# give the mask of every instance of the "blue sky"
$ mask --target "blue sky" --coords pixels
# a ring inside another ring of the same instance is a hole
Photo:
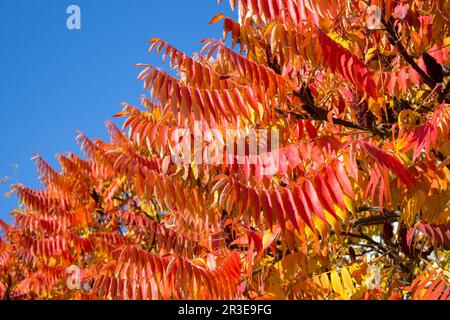
[[[38,189],[37,173],[31,158],[36,151],[58,169],[54,155],[68,151],[79,152],[79,148],[74,140],[76,130],[80,130],[91,137],[107,138],[104,122],[121,109],[120,103],[125,102],[136,105],[142,92],[142,84],[135,79],[139,71],[133,66],[140,62],[161,65],[157,56],[147,54],[147,41],[153,37],[160,37],[188,53],[197,52],[201,49],[200,39],[218,37],[222,34],[220,25],[207,25],[211,18],[219,11],[231,17],[237,15],[231,12],[227,1],[218,6],[217,0],[197,0],[193,1],[177,0],[168,1],[140,0],[0,0],[0,134],[0,178],[7,176],[10,181],[0,184],[0,218],[10,222],[9,213],[19,205],[15,196],[8,198],[3,195],[15,181]],[[81,30],[67,30],[67,7],[74,4],[81,8]]]

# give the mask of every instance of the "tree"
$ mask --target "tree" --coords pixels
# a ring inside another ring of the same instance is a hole
[[[450,2],[441,0],[373,1],[275,0],[230,0],[232,8],[239,7],[240,23],[219,13],[210,23],[224,23],[224,37],[220,40],[204,40],[202,52],[191,57],[160,39],[150,39],[150,52],[161,54],[178,76],[143,63],[138,78],[144,81],[143,110],[126,104],[116,116],[126,118],[121,131],[111,120],[106,123],[111,142],[77,136],[85,158],[70,153],[58,156],[61,171],[54,170],[38,154],[35,159],[44,190],[33,190],[21,185],[13,186],[24,206],[16,211],[13,225],[2,224],[4,236],[0,243],[0,295],[9,299],[222,299],[448,299],[450,295],[449,277],[450,257],[450,190],[449,25]],[[80,270],[79,278],[70,275],[78,289],[71,289],[66,270]],[[231,152],[218,148],[231,134]],[[264,145],[261,154],[252,149],[252,138]],[[242,139],[233,136],[237,131],[250,134]]]

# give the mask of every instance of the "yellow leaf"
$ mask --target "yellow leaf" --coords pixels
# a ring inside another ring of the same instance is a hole
[[[263,37],[267,37],[272,31],[272,30],[276,24],[276,21],[271,22],[269,25],[266,26],[266,27],[263,34]]]
[[[330,224],[337,235],[339,235],[342,227],[341,222],[332,215],[326,210],[324,210],[324,214],[326,219]]]
[[[351,198],[344,194],[343,197],[344,202],[347,208],[352,215],[355,215],[356,211],[356,210],[354,206],[353,202]]]
[[[334,292],[339,294],[342,298],[347,299],[348,299],[348,297],[342,285],[341,280],[337,271],[335,270],[334,269],[331,273],[331,284]]]
[[[118,199],[114,198],[113,200],[114,206],[119,207],[117,206],[121,206],[123,204],[123,200]]]
[[[191,164],[192,173],[193,173],[195,179],[198,179],[199,175],[199,169],[197,165],[195,164]]]
[[[343,38],[339,36],[339,34],[335,32],[332,32],[327,35],[336,42],[340,44],[340,45],[350,51],[349,42],[344,39]]]
[[[320,280],[322,288],[326,289],[327,290],[331,289],[330,288],[330,284],[328,275],[324,273],[320,276]]]
[[[214,208],[217,207],[219,199],[219,192],[217,191],[215,191],[213,197],[213,201],[210,207],[210,208]]]
[[[347,268],[345,268],[341,270],[341,274],[343,283],[345,289],[349,295],[353,295],[355,289],[353,285],[352,277],[348,271]]]
[[[262,240],[263,246],[263,250],[268,249],[266,248],[270,247],[273,242],[275,238],[275,234],[274,236],[270,229],[268,229],[265,233],[263,237],[263,242]]]
[[[338,217],[342,219],[342,221],[346,223],[346,225],[349,221],[349,216],[345,210],[341,209],[338,205],[334,205],[334,208],[336,213]]]
[[[365,56],[365,63],[367,64],[376,54],[378,49],[376,48],[370,48],[367,52]]]
[[[203,259],[198,257],[192,260],[192,261],[194,265],[200,266],[204,268],[208,268],[208,266],[205,260],[206,259]]]

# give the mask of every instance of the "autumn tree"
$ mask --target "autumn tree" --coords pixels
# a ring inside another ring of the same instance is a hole
[[[111,141],[92,140],[81,133],[77,138],[85,156],[81,158],[71,153],[58,155],[61,170],[52,169],[38,154],[34,159],[44,188],[36,191],[21,185],[13,186],[23,206],[14,212],[13,225],[1,224],[4,236],[0,241],[0,296],[6,299],[411,299],[448,299],[450,295],[450,183],[449,31],[450,1],[441,0],[334,0],[230,0],[231,6],[239,10],[239,22],[218,13],[210,23],[223,23],[224,39],[204,39],[201,53],[190,56],[160,39],[149,40],[150,52],[161,56],[174,72],[167,72],[147,64],[138,64],[145,91],[140,108],[125,104],[117,116],[125,119],[122,130],[109,120],[106,124]],[[220,149],[231,135],[231,152]],[[251,147],[253,136],[258,142],[260,154]],[[250,134],[240,140],[236,132]]]

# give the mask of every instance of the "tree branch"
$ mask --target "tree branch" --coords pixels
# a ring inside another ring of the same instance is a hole
[[[385,248],[379,243],[375,241],[371,238],[368,236],[363,234],[347,233],[343,233],[341,234],[347,237],[355,238],[367,241],[370,244],[378,248],[379,249],[384,253],[388,252],[387,251],[387,249]]]
[[[356,209],[356,212],[373,212],[380,213],[380,215],[362,218],[356,219],[350,223],[350,227],[366,226],[383,224],[387,221],[397,221],[400,216],[401,212],[399,211],[394,211],[386,209],[382,209],[379,207],[363,206]]]
[[[357,212],[374,212],[392,214],[396,214],[398,218],[399,215],[400,217],[401,211],[395,211],[382,208],[375,206],[376,207],[370,206],[362,206],[356,209]]]
[[[447,95],[449,94],[450,90],[450,81],[448,81],[446,85],[442,91],[440,93],[438,97],[438,103],[440,104],[447,100]]]
[[[365,218],[358,219],[350,223],[352,227],[365,226],[379,225],[383,224],[387,221],[395,221],[398,219],[399,215],[395,213],[391,213],[391,214],[382,215],[378,216],[374,216]]]
[[[346,233],[342,233],[342,235],[347,237],[359,239],[367,241],[368,244],[372,246],[379,252],[382,254],[388,255],[391,259],[393,259],[397,261],[401,260],[396,250],[389,250],[382,245],[381,243],[377,242],[368,236],[364,234]],[[404,271],[408,271],[408,270],[405,266],[398,262],[398,266]]]
[[[368,131],[363,128],[349,121],[344,120],[336,118],[333,117],[333,123],[349,128],[365,131]],[[280,114],[284,116],[288,114],[294,116],[295,120],[305,119],[301,115],[291,111],[284,111],[276,107],[275,111]],[[312,120],[314,120],[329,121],[326,117],[324,118],[320,116],[318,118],[317,114],[314,114]],[[301,107],[311,115],[305,108],[304,106]]]
[[[294,91],[293,95],[298,98],[303,102],[302,106],[301,106],[303,110],[307,112],[312,118],[314,120],[329,121],[325,110],[319,108],[315,105],[312,97],[310,93],[309,88],[302,88],[301,92]],[[335,124],[354,129],[365,131],[367,130],[356,124],[352,122],[345,120],[340,119],[333,117],[332,119]],[[297,119],[303,119],[299,114],[292,112],[287,112],[280,109],[276,109],[276,112],[283,114],[287,113],[293,115]]]
[[[413,57],[408,54],[407,51],[403,45],[399,36],[393,26],[391,21],[386,22],[385,17],[384,19],[384,14],[382,14],[381,21],[392,41],[392,44],[396,46],[400,54],[406,62],[408,62],[415,71],[420,75],[422,79],[430,88],[436,88],[436,83],[425,71],[421,69],[415,61]]]

